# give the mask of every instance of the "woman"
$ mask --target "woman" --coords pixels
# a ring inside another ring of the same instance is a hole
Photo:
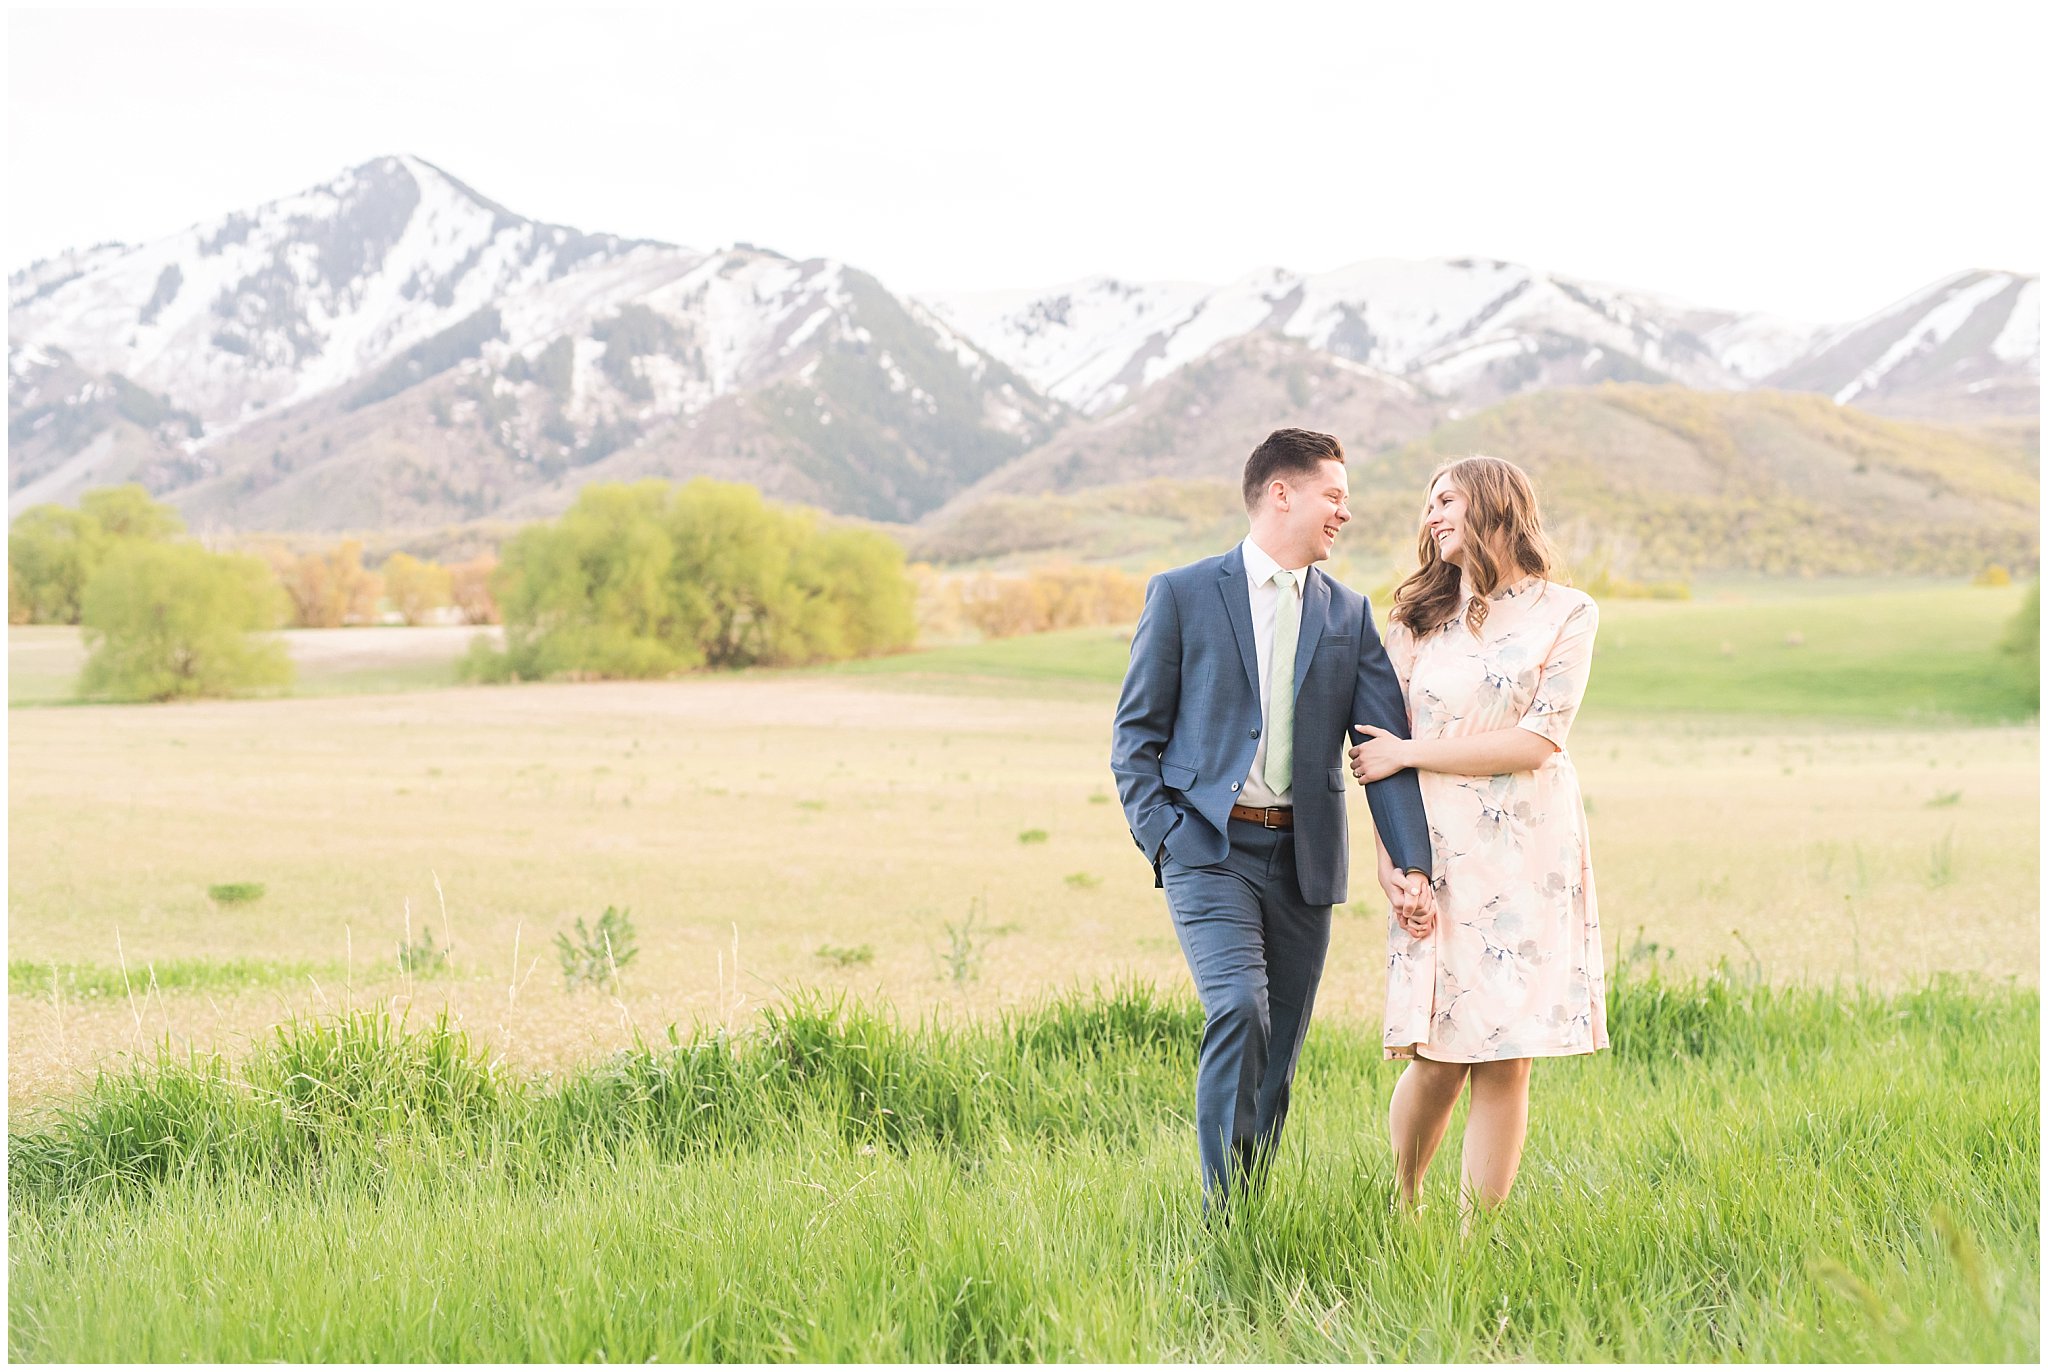
[[[1389,1118],[1402,1205],[1412,1208],[1461,1090],[1471,1084],[1461,1189],[1465,1206],[1500,1204],[1513,1185],[1526,1132],[1531,1059],[1589,1053],[1606,1046],[1604,973],[1584,808],[1565,740],[1586,685],[1599,612],[1590,596],[1549,579],[1557,562],[1543,533],[1532,486],[1520,468],[1498,458],[1476,456],[1446,464],[1432,479],[1419,546],[1420,568],[1397,588],[1385,645],[1409,706],[1412,740],[1372,728],[1351,758],[1361,782],[1416,768],[1431,828],[1437,915],[1391,926],[1385,1045],[1387,1057],[1410,1060],[1394,1092]],[[1381,883],[1390,889],[1395,876],[1382,848]]]

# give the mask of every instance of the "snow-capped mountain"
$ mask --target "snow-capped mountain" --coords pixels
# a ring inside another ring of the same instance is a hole
[[[1701,389],[1745,389],[1757,385],[1826,390],[1845,403],[1916,396],[1931,386],[1977,386],[1973,394],[2039,375],[2037,279],[1987,272],[1962,273],[1857,324],[1837,328],[1692,306],[1663,296],[1564,277],[1496,260],[1464,258],[1423,261],[1374,260],[1311,276],[1272,267],[1219,287],[1093,279],[1046,290],[938,296],[924,302],[1050,395],[1088,414],[1103,414],[1229,339],[1270,331],[1411,382],[1463,408],[1547,386],[1609,380],[1670,381]]]
[[[1057,409],[926,311],[898,300],[856,268],[826,259],[798,262],[752,246],[709,251],[587,233],[520,218],[416,157],[388,157],[351,170],[321,187],[138,247],[107,245],[34,265],[9,280],[10,504],[14,510],[111,481],[141,479],[203,521],[295,527],[475,516],[556,488],[566,503],[585,468],[636,445],[668,453],[652,470],[681,476],[731,452],[695,458],[668,431],[728,399],[776,388],[790,392],[750,422],[766,466],[794,467],[780,484],[792,497],[886,518],[912,518],[1048,432]]]
[[[1810,389],[1863,408],[1948,419],[2038,412],[2038,279],[1993,272],[1963,272],[1856,323],[1833,328],[1709,308],[1495,260],[1371,261],[1316,275],[1270,267],[1221,286],[1093,279],[1054,289],[906,299],[844,261],[797,261],[749,244],[710,250],[592,233],[524,218],[414,156],[370,161],[306,191],[141,245],[101,244],[30,265],[9,278],[9,511],[134,479],[183,509],[194,528],[366,528],[552,514],[590,480],[711,473],[846,514],[913,521],[968,491],[1024,493],[1152,475],[1183,477],[1229,466],[1248,432],[1275,421],[1350,425],[1345,441],[1373,453],[1508,396],[1604,381],[1674,382],[1700,390]]]
[[[1103,277],[1043,292],[948,296],[926,302],[1054,397],[1087,413],[1100,413],[1227,340],[1258,330],[1279,333],[1326,352],[1420,383],[1439,395],[1476,401],[1559,381],[1666,378],[1705,388],[1740,386],[1757,365],[1758,340],[1773,337],[1769,325],[1728,337],[1729,357],[1718,353],[1709,336],[1745,322],[1730,314],[1692,309],[1652,295],[1574,281],[1507,262],[1468,258],[1417,262],[1379,259],[1312,276],[1271,267],[1220,287],[1130,284]],[[1790,325],[1795,349],[1806,336]]]
[[[137,247],[110,245],[35,265],[9,280],[9,346],[34,356],[60,350],[89,371],[120,374],[190,412],[215,433],[267,408],[291,404],[359,377],[372,366],[510,295],[544,286],[574,270],[664,248],[521,219],[418,158],[388,157],[351,170],[316,188]]]
[[[1781,388],[1823,391],[1839,402],[1882,412],[1953,417],[1990,412],[2021,413],[2037,410],[2040,373],[2039,277],[1973,269],[1942,279],[1857,322],[1822,333],[1809,349],[1766,377],[1767,384]]]

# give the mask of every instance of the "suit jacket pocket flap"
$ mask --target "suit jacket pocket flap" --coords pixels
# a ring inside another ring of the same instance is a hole
[[[1329,768],[1327,772],[1329,788],[1333,791],[1340,792],[1345,790],[1346,769],[1342,766]]]
[[[1185,792],[1195,784],[1197,774],[1193,769],[1176,764],[1162,762],[1160,770],[1161,779],[1168,787]]]

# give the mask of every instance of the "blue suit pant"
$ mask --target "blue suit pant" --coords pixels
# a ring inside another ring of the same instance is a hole
[[[1331,906],[1305,903],[1297,876],[1293,833],[1232,819],[1229,852],[1221,863],[1190,868],[1165,855],[1160,870],[1171,917],[1206,1015],[1196,1086],[1196,1119],[1205,1204],[1213,1207],[1262,1173],[1277,1142],[1288,1110],[1290,1087],[1324,965],[1331,930]]]

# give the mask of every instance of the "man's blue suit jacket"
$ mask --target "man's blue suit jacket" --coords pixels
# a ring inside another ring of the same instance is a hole
[[[1132,835],[1155,867],[1169,854],[1187,867],[1219,863],[1229,853],[1228,816],[1257,751],[1262,716],[1248,582],[1239,548],[1156,576],[1149,585],[1114,723],[1112,765]],[[1347,900],[1348,836],[1344,805],[1350,781],[1343,749],[1353,724],[1370,724],[1407,737],[1407,710],[1364,597],[1313,567],[1306,576],[1296,662],[1292,798],[1297,872],[1303,897],[1310,904],[1333,905]],[[1431,872],[1431,844],[1415,773],[1403,771],[1366,787],[1376,827],[1397,868]]]

